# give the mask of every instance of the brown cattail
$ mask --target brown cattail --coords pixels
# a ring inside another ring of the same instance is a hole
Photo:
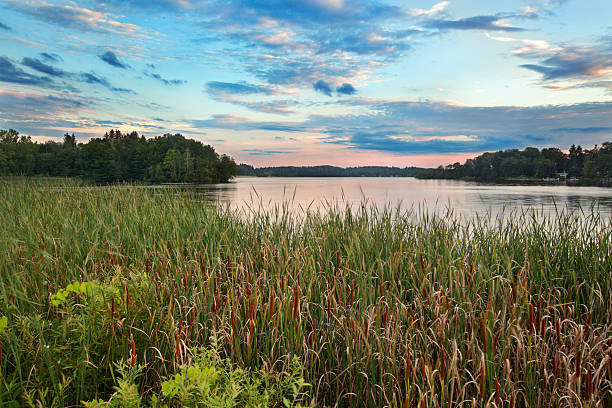
[[[591,371],[587,368],[586,375],[586,385],[585,383],[586,393],[585,398],[588,402],[590,400],[593,393],[593,388],[592,375]]]
[[[317,320],[315,319],[313,319],[313,335],[312,340],[313,344],[316,339],[317,324]]]
[[[532,304],[530,302],[529,307],[529,314],[528,329],[530,333],[533,331],[534,325],[534,309]]]
[[[426,371],[424,358],[420,356],[421,377],[422,375],[423,380],[426,380],[427,376]]]
[[[481,316],[480,321],[480,326],[482,338],[483,343],[484,353],[488,355],[488,345],[486,329],[484,320]]]
[[[480,399],[484,401],[485,395],[485,384],[486,386],[485,379],[486,372],[485,367],[485,358],[483,353],[481,358],[480,377]]]
[[[136,352],[135,343],[133,337],[133,335],[130,336],[131,348],[131,366],[134,367],[136,363]]]
[[[296,319],[298,314],[298,310],[299,290],[297,284],[294,288],[293,303],[293,319]]]
[[[495,386],[496,390],[495,391],[495,395],[496,403],[498,407],[502,407],[502,404],[499,383],[496,377],[495,382]]]
[[[408,347],[406,351],[407,353],[407,355],[405,361],[405,376],[409,381],[411,374],[411,366],[412,366],[410,349]]]
[[[590,312],[587,317],[586,325],[584,333],[584,338],[585,342],[588,337],[590,331],[590,327],[592,318],[592,312]]]
[[[502,328],[500,327],[497,331],[494,337],[492,345],[492,352],[495,353],[496,351],[499,340],[501,334]]]
[[[249,331],[248,341],[249,345],[251,344],[253,337],[255,325],[253,320],[250,320]]]
[[[582,353],[582,349],[579,349],[578,347],[577,352],[575,364],[575,375],[578,379],[580,377],[581,373],[581,365]]]
[[[557,318],[555,321],[556,340],[557,344],[557,349],[560,349],[561,347],[561,335],[560,318]]]

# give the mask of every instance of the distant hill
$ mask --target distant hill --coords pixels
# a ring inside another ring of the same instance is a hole
[[[264,177],[414,177],[418,173],[425,169],[416,167],[408,167],[402,168],[396,167],[374,166],[351,167],[345,168],[327,165],[315,166],[300,166],[269,167],[255,168],[251,165],[243,164],[238,165],[238,175]]]

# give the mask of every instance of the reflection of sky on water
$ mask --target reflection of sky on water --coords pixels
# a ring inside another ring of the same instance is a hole
[[[466,215],[488,211],[498,213],[503,210],[532,208],[546,212],[553,212],[557,209],[588,210],[594,205],[601,214],[612,214],[612,189],[596,187],[521,185],[496,185],[464,182],[453,180],[419,180],[412,178],[267,178],[241,177],[228,184],[201,185],[188,187],[206,199],[226,203],[235,208],[269,208],[286,202],[291,209],[320,208],[335,202],[359,205],[365,200],[381,208],[388,204],[394,207],[400,205],[404,208],[425,208],[431,211],[442,211],[448,207],[461,214]]]

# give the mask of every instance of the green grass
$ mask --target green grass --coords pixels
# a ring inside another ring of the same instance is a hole
[[[138,393],[144,402],[161,392],[161,385],[194,361],[200,348],[216,345],[221,356],[238,368],[279,374],[289,371],[295,355],[301,362],[310,402],[318,406],[505,406],[612,406],[612,230],[610,219],[593,211],[583,216],[562,211],[553,216],[528,212],[461,220],[450,212],[439,216],[421,211],[378,210],[366,205],[354,210],[332,205],[326,213],[292,216],[281,208],[243,213],[204,203],[195,194],[124,186],[96,188],[77,187],[65,180],[66,188],[53,188],[44,182],[0,182],[0,315],[7,317],[7,327],[0,331],[0,399],[9,406],[81,406],[81,401],[109,400],[116,389],[115,363],[130,362],[145,367],[138,379]]]

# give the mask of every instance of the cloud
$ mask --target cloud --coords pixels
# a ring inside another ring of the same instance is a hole
[[[122,88],[115,87],[110,84],[107,79],[94,73],[93,71],[89,73],[83,73],[77,74],[78,79],[83,82],[96,85],[100,85],[112,91],[117,92],[131,94],[136,94],[136,92],[130,89]]]
[[[108,51],[103,54],[97,56],[101,59],[101,60],[114,67],[118,68],[125,69],[129,68],[129,65],[120,61],[119,60],[114,52],[110,51]]]
[[[350,84],[348,83],[344,83],[336,89],[337,94],[348,95],[352,95],[356,93],[356,89]]]
[[[67,74],[62,70],[54,67],[50,65],[46,64],[35,58],[24,57],[22,60],[21,64],[37,71],[48,75],[54,77],[63,77]]]
[[[325,81],[323,80],[319,80],[313,84],[313,89],[318,92],[322,93],[328,96],[332,96],[332,90],[331,86]]]
[[[26,85],[33,85],[45,87],[51,85],[53,81],[48,77],[43,77],[30,74],[24,71],[15,65],[6,57],[0,57],[0,81],[5,82]]]
[[[109,33],[132,37],[149,37],[142,33],[140,27],[136,25],[119,21],[112,19],[111,14],[80,7],[71,4],[67,5],[56,5],[48,3],[44,1],[34,1],[24,2],[13,0],[6,0],[7,6],[12,9],[21,13],[38,19],[42,21],[60,26],[65,29],[70,28],[88,32]]]
[[[289,150],[277,150],[257,149],[243,149],[241,150],[251,156],[266,156],[284,154],[291,154],[295,153],[295,151]]]
[[[518,54],[522,54],[522,55],[534,53],[541,53],[545,50],[549,50],[551,46],[548,41],[542,40],[518,39],[510,37],[501,37],[488,35],[490,34],[485,32],[485,36],[493,40],[502,42],[511,43],[521,44],[519,47],[514,49],[511,53]]]
[[[155,79],[161,82],[165,85],[171,86],[174,85],[179,85],[183,84],[187,82],[186,80],[172,79],[167,79],[163,78],[160,74],[154,73],[145,72],[145,75]]]
[[[279,94],[276,90],[268,86],[258,85],[252,84],[245,82],[232,83],[215,81],[208,81],[205,86],[205,90],[214,100],[229,103],[247,108],[256,111],[267,113],[284,115],[295,112],[291,108],[298,103],[290,100],[279,100],[257,101],[247,99],[244,97],[277,95]]]
[[[190,123],[194,128],[208,128],[229,129],[239,131],[264,130],[269,131],[292,132],[301,132],[305,130],[304,126],[297,122],[277,122],[255,121],[245,116],[226,114],[215,114],[210,119],[198,120],[191,120]]]
[[[0,24],[0,29],[6,30],[7,31],[11,31],[12,29],[8,26],[4,24],[1,21]]]
[[[245,82],[234,83],[214,81],[210,81],[206,83],[205,88],[208,94],[215,97],[220,97],[228,95],[251,95],[256,94],[271,95],[277,93],[269,87],[260,85],[256,85]]]
[[[0,90],[0,127],[11,127],[25,133],[34,135],[61,136],[68,129],[81,128],[82,122],[74,119],[89,109],[89,103],[74,95],[68,97],[49,94],[43,95],[32,93],[9,91]]]
[[[375,114],[337,116],[333,117],[313,116],[302,125],[307,129],[321,129],[327,136],[327,142],[346,146],[353,149],[373,150],[405,154],[462,152],[471,153],[512,148],[523,148],[527,146],[568,146],[573,143],[590,144],[598,143],[610,137],[610,116],[612,112],[612,102],[588,103],[569,105],[550,105],[527,107],[499,106],[493,107],[469,107],[437,102],[387,102],[373,106]],[[578,133],[572,129],[578,127],[591,128],[590,132]]]
[[[491,15],[484,16],[475,16],[456,20],[434,19],[428,21],[424,27],[436,29],[441,31],[452,30],[480,30],[495,31],[516,32],[525,31],[525,29],[509,25],[502,20],[499,16]]]
[[[60,55],[53,53],[42,52],[40,55],[45,61],[55,63],[63,61],[62,57]]]
[[[364,114],[329,115],[313,115],[301,122],[282,122],[256,121],[244,116],[230,115],[216,115],[206,120],[194,120],[189,122],[196,128],[215,128],[242,131],[260,130],[292,133],[319,134],[321,142],[344,146],[350,149],[366,150],[404,154],[437,154],[458,152],[473,153],[513,148],[558,146],[567,148],[572,144],[592,145],[609,139],[611,133],[612,102],[586,103],[567,105],[548,105],[524,107],[508,106],[479,107],[459,106],[448,103],[403,101],[375,101],[362,99],[346,103],[369,108]]]
[[[422,9],[412,9],[411,11],[413,15],[418,17],[423,16],[430,16],[439,14],[443,12],[450,2],[448,1],[443,1],[436,4],[429,9],[428,10]]]
[[[540,73],[544,81],[578,78],[612,78],[612,48],[607,49],[599,47],[587,48],[569,47],[553,52],[536,64],[523,64],[521,67]]]

